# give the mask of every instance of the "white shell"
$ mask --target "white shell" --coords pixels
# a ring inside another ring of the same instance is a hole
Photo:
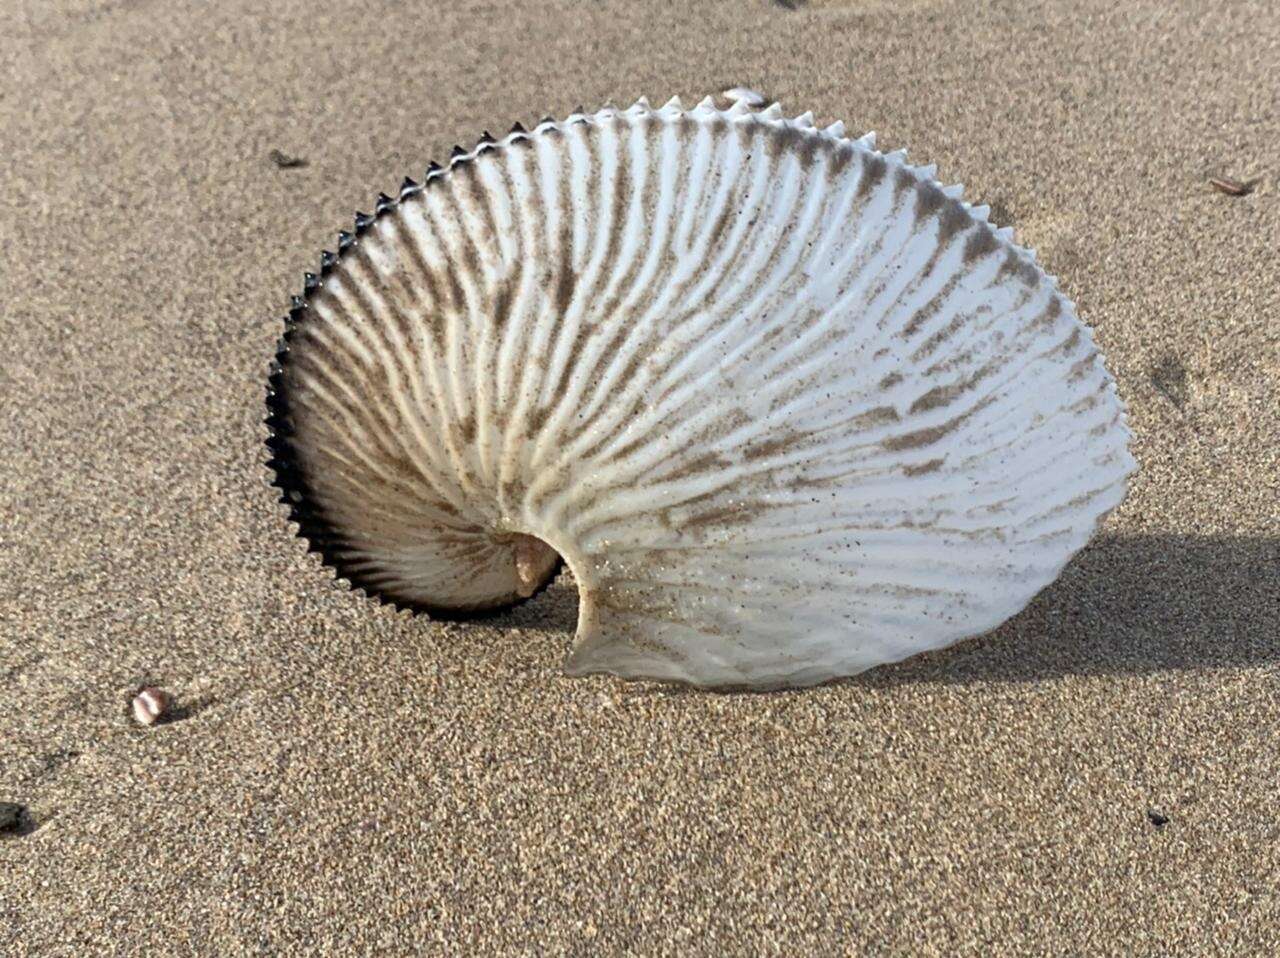
[[[765,103],[765,97],[757,91],[744,87],[734,87],[723,91],[722,95],[727,99],[735,103],[740,102],[744,103],[746,107],[751,108],[762,107]]]
[[[131,702],[132,715],[137,723],[145,725],[152,725],[166,714],[172,702],[171,696],[159,687],[150,686],[142,688]]]
[[[555,574],[555,556],[529,545],[528,535],[548,543],[571,567],[581,591],[580,622],[566,670],[711,685],[812,685],[988,631],[1014,614],[1056,576],[1122,496],[1133,465],[1121,405],[1087,328],[1033,260],[922,170],[857,139],[782,118],[776,106],[753,114],[740,99],[731,109],[636,106],[574,117],[485,143],[383,204],[298,301],[271,388],[273,468],[305,536],[351,582],[400,605],[461,616],[509,605]]]

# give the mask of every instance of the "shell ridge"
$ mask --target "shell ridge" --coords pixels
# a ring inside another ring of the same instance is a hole
[[[341,402],[323,384],[313,381],[309,387],[311,394],[320,404],[316,413],[332,422],[336,419],[342,423],[346,428],[343,432],[348,435],[362,435],[367,431],[362,428],[357,416],[350,410],[353,397],[344,383],[334,381],[324,368],[318,365],[312,365],[312,371],[326,377],[340,391],[346,394],[346,402]],[[366,470],[379,478],[386,480],[390,477],[383,471],[383,466],[362,449],[352,448],[349,443],[346,447]],[[321,450],[321,454],[333,458],[338,458],[338,453],[330,447]],[[350,461],[342,457],[344,462]]]
[[[531,151],[532,135],[524,138],[525,146],[509,151],[506,164],[495,164],[501,182],[512,199],[507,206],[510,221],[505,233],[511,245],[510,272],[507,277],[506,310],[501,322],[492,379],[493,408],[505,411],[492,439],[496,454],[498,510],[503,515],[509,515],[514,506],[508,496],[514,485],[513,460],[510,451],[519,431],[518,424],[510,414],[520,390],[520,379],[526,366],[527,351],[523,346],[528,330],[524,317],[530,312],[537,288],[535,270],[525,266],[538,261],[534,237],[537,232],[518,197],[527,189],[527,156]]]
[[[643,135],[642,127],[631,122],[629,117],[619,138],[621,156],[627,159],[620,167],[614,186],[615,192],[623,183],[623,171],[627,190],[634,198],[627,203],[623,194],[620,203],[611,204],[613,220],[610,227],[613,239],[621,235],[613,252],[613,273],[603,294],[608,319],[614,319],[612,330],[607,322],[600,324],[601,333],[584,346],[576,375],[571,378],[565,402],[568,406],[579,410],[577,427],[566,438],[562,460],[571,459],[581,462],[580,441],[585,436],[590,438],[596,413],[609,396],[605,389],[591,389],[592,380],[598,380],[602,361],[607,362],[629,332],[629,324],[617,320],[639,273],[646,267],[647,251],[640,235],[645,220],[640,200],[648,181],[648,171],[643,163],[637,164],[637,138]],[[558,519],[559,514],[557,506],[549,515]]]
[[[499,447],[502,441],[502,428],[494,423],[500,416],[499,355],[508,322],[514,310],[515,292],[523,280],[523,266],[513,209],[505,188],[509,183],[505,175],[505,163],[496,161],[477,164],[474,170],[475,181],[471,193],[483,195],[484,219],[488,230],[487,255],[482,257],[482,309],[472,319],[475,355],[472,361],[476,433],[473,445],[478,474],[490,488],[500,516],[509,513],[498,477]]]
[[[809,235],[824,208],[820,187],[821,176],[807,177],[802,188],[793,195],[774,193],[774,207],[803,208],[786,243],[771,244],[771,255],[764,261],[747,265],[742,272],[755,274],[758,278],[754,289],[745,284],[737,300],[730,291],[725,293],[728,321],[701,348],[723,347],[720,366],[735,367],[750,352],[759,348],[770,334],[770,328],[787,328],[796,339],[805,334],[795,332],[794,316],[810,307],[804,295],[782,296],[782,287],[797,271],[804,259],[805,236]],[[759,378],[764,379],[760,393],[767,392],[774,367],[766,357],[759,367]],[[765,320],[749,330],[746,326],[754,315],[773,316],[772,324]],[[730,335],[740,337],[736,346],[730,346],[723,341]],[[770,311],[767,304],[773,300],[784,300]],[[672,405],[683,405],[677,394]],[[807,192],[808,198],[803,202],[799,202]]]
[[[570,437],[570,449],[567,455],[580,460],[596,460],[602,453],[602,449],[608,446],[615,448],[619,442],[625,442],[627,437],[614,437],[613,442],[607,437],[601,438],[591,434],[584,426],[575,434]],[[736,255],[736,251],[746,233],[746,213],[756,211],[755,206],[740,210],[727,243],[733,251],[730,256]],[[687,321],[682,331],[685,337],[696,339],[702,335],[702,327],[690,328]],[[583,415],[588,424],[591,418],[598,410],[598,406],[593,406]],[[557,499],[556,506],[557,510],[563,509],[566,499],[562,496]],[[652,425],[653,417],[651,412],[642,419],[644,425]],[[666,399],[665,395],[659,397],[652,405],[656,407],[662,406]],[[710,295],[696,290],[690,296]],[[716,271],[714,266],[707,271],[712,274]],[[604,398],[602,392],[597,398]],[[722,253],[721,262],[725,258]]]
[[[760,289],[759,298],[782,282],[785,277],[776,277],[773,265],[785,252],[779,244],[771,245],[767,254],[742,266],[740,272],[753,274]],[[742,323],[737,319],[742,311],[737,305],[743,296],[754,294],[744,283],[742,291],[735,290],[739,297],[738,301],[734,301],[733,294],[726,293],[726,305],[720,310],[726,317],[722,330],[732,327],[742,330]],[[768,205],[762,204],[758,216],[769,217],[775,207],[790,205],[785,195],[779,195],[779,190],[770,187],[766,201]],[[636,322],[637,327],[652,325],[655,314],[660,314],[667,311],[668,301],[665,296],[655,302],[651,310],[641,315]],[[634,382],[624,388],[622,402],[625,406],[636,393],[642,391],[642,382]],[[619,436],[599,454],[603,458],[607,456],[611,447],[615,448],[624,437]],[[733,364],[733,354],[725,354],[723,365]],[[705,349],[706,342],[692,348]],[[670,422],[668,412],[663,418]]]
[[[416,403],[422,402],[415,376],[406,370],[402,358],[411,354],[399,333],[398,324],[393,321],[374,284],[367,284],[368,293],[358,288],[359,284],[346,282],[346,277],[351,274],[358,259],[352,256],[332,278],[331,287],[334,296],[347,312],[361,316],[363,321],[358,324],[369,338],[369,346],[377,360],[378,367],[387,372],[390,387],[383,390],[382,395],[390,399],[398,415],[394,418],[383,415],[380,419],[389,426],[388,435],[393,437],[399,452],[412,460],[417,460],[421,441],[409,442],[397,424],[408,424],[414,431],[414,439],[418,438],[416,417],[406,398],[406,394],[412,395]],[[382,304],[382,310],[375,306],[375,300]],[[419,460],[417,468],[422,469],[423,463]]]
[[[366,342],[373,368],[387,370],[389,377],[394,377],[401,392],[413,377],[404,375],[406,368],[402,358],[405,354],[404,343],[400,337],[398,324],[393,321],[375,286],[351,281],[359,259],[355,257],[348,257],[341,270],[335,271],[329,281],[328,290],[331,297],[344,311],[359,316],[362,322],[354,324],[357,336]],[[395,337],[395,342],[390,342],[389,337]],[[379,323],[370,322],[379,318]]]
[[[595,242],[585,210],[589,202],[587,196],[591,188],[593,168],[598,166],[590,142],[598,131],[589,123],[566,133],[567,162],[561,162],[561,221],[555,310],[558,320],[537,405],[541,425],[530,437],[532,448],[528,467],[529,483],[525,496],[525,508],[531,515],[539,511],[535,488],[539,472],[544,469],[547,455],[553,451],[557,419],[563,407],[563,393],[559,386],[573,372],[573,344],[580,342],[588,319],[591,285],[595,278],[586,276]]]
[[[506,335],[501,350],[498,407],[508,410],[501,447],[499,488],[521,495],[521,504],[503,498],[503,513],[523,507],[524,443],[538,395],[537,365],[545,354],[545,325],[538,322],[549,310],[542,277],[535,269],[524,269],[522,283],[505,326]],[[522,197],[534,194],[549,183],[558,184],[558,169],[546,138],[536,136],[513,159],[511,178],[516,194]],[[519,209],[521,259],[527,263],[557,262],[558,223],[546,222],[544,206],[535,211],[544,220]],[[526,204],[513,204],[514,210]]]
[[[595,296],[595,289],[599,275],[605,272],[604,267],[605,260],[610,255],[608,251],[600,251],[598,239],[612,232],[612,228],[607,231],[599,231],[593,253],[593,260],[589,260],[586,272],[590,277],[588,281],[591,295]],[[599,124],[599,133],[607,143],[613,134],[613,122]],[[526,501],[531,506],[536,500],[536,479],[531,482],[529,491],[526,495]],[[572,370],[563,369],[559,371],[559,385],[556,391],[563,391],[567,376]],[[605,170],[602,168],[602,184]],[[579,289],[583,279],[579,279]],[[617,174],[615,169],[610,175]],[[544,429],[544,435],[548,431]]]
[[[971,343],[984,332],[978,325],[976,315],[961,313],[967,297],[970,301],[988,286],[987,281],[996,275],[999,264],[993,260],[971,265],[963,275],[953,272],[948,277],[947,270],[963,268],[963,246],[954,242],[939,258],[939,267],[903,295],[911,297],[902,306],[901,311],[911,316],[896,333],[903,349],[912,351],[938,337],[937,345],[948,341],[961,330],[951,330],[958,317],[969,315],[969,322],[965,323],[969,335],[952,343],[952,356],[958,355],[957,348]],[[879,327],[890,332],[891,306],[886,308],[879,322]]]
[[[539,512],[543,521],[554,527],[558,524],[548,520],[543,494],[547,479],[573,467],[573,463],[564,457],[560,439],[577,411],[570,399],[572,383],[585,377],[578,361],[585,339],[606,335],[607,317],[598,316],[599,283],[604,274],[608,249],[603,230],[597,229],[593,236],[584,236],[583,254],[584,264],[579,269],[573,308],[562,321],[565,331],[557,345],[554,365],[548,372],[544,401],[545,419],[538,439],[536,455],[531,465],[533,476],[542,475],[542,480],[531,478],[527,499],[530,510]],[[607,189],[604,178],[598,177],[586,182],[584,191],[574,199],[572,216],[586,219],[584,209]],[[605,131],[596,128],[584,129],[582,146],[585,171],[601,165],[594,160],[600,147],[594,140],[605,137]]]
[[[820,298],[824,306],[829,309],[834,302],[841,285],[847,280],[847,273],[838,268],[841,255],[858,241],[858,232],[855,228],[854,206],[856,194],[864,173],[864,165],[855,157],[842,164],[844,173],[837,173],[839,188],[834,200],[828,203],[829,212],[824,230],[814,245],[812,260],[815,270],[825,266],[832,273],[826,281],[827,289]]]
[[[737,169],[740,174],[745,174],[746,184],[735,191],[730,187],[731,196],[726,196],[726,205],[733,201],[732,194],[736,193],[733,222],[719,256],[706,270],[707,277],[689,293],[691,298],[706,300],[717,294],[723,285],[734,282],[742,265],[742,249],[751,234],[751,223],[760,216],[767,193],[765,189],[769,168],[760,158],[759,149],[751,151],[754,161],[751,165],[745,163]],[[716,325],[723,326],[726,320],[718,321],[708,313],[701,319],[701,324],[683,331],[692,338],[705,342],[708,334]],[[684,365],[693,365],[692,351],[686,351]],[[665,394],[659,397],[655,405],[661,405],[668,399]],[[741,184],[742,180],[735,177],[734,184]],[[739,146],[738,153],[747,153]]]
[[[561,455],[561,462],[567,462],[591,458],[600,445],[600,438],[585,427],[578,430],[578,441],[576,445],[569,448]],[[539,495],[552,480],[550,476],[538,486]],[[559,508],[556,503],[549,503],[548,508],[554,516],[559,514],[555,511]],[[589,424],[589,417],[591,410],[588,410],[580,417]],[[605,396],[608,391],[601,389],[597,396]],[[590,448],[586,450],[582,449],[584,444],[590,444]],[[565,403],[565,408],[574,408],[571,404]],[[665,344],[660,344],[659,350],[665,348]],[[651,313],[656,311],[656,308]]]
[[[493,349],[495,316],[501,286],[508,271],[509,248],[515,241],[499,224],[500,217],[505,223],[509,208],[504,205],[500,214],[491,198],[497,191],[482,187],[493,185],[493,170],[499,163],[479,160],[466,168],[466,189],[460,177],[451,177],[451,196],[454,207],[462,213],[454,218],[459,223],[462,245],[476,257],[474,270],[462,270],[462,282],[469,304],[458,326],[461,335],[456,343],[457,356],[451,365],[459,394],[469,394],[472,404],[464,425],[469,425],[472,438],[462,446],[474,463],[479,487],[496,500],[492,492],[495,474],[490,465],[493,441],[491,434],[494,388],[487,360]],[[473,351],[468,354],[462,348],[462,342],[470,342]],[[468,282],[468,273],[475,271],[474,283]],[[502,505],[496,505],[497,511],[504,512]]]
[[[459,483],[444,480],[451,473],[442,465],[450,461],[450,451],[428,438],[426,425],[416,411],[428,407],[427,393],[438,408],[448,408],[441,384],[443,375],[434,362],[434,351],[410,348],[406,341],[406,354],[415,357],[408,377],[416,408],[408,420],[416,441],[413,457],[433,486],[433,491],[447,500],[450,507],[459,510],[465,506],[465,493]],[[409,269],[391,271],[381,283],[373,284],[389,313],[399,318],[397,325],[410,323],[410,319],[399,303],[428,303],[428,309],[435,306],[413,283]],[[384,228],[372,242],[386,244],[391,233],[402,237],[402,232]]]
[[[581,305],[576,338],[568,344],[572,352],[557,373],[553,390],[557,400],[543,432],[542,445],[545,453],[552,446],[559,446],[560,438],[567,426],[565,419],[575,408],[573,384],[582,378],[584,363],[577,362],[586,341],[603,333],[607,317],[600,317],[598,303],[609,298],[612,269],[617,253],[617,235],[623,224],[615,219],[623,211],[602,202],[619,191],[619,181],[626,173],[624,163],[607,161],[597,163],[599,174],[595,181],[596,194],[589,194],[588,203],[593,196],[610,208],[609,219],[605,224],[598,224],[590,241],[590,252],[577,286]],[[621,139],[618,127],[628,128],[625,120],[620,119],[595,131],[601,142],[594,148],[589,137],[584,143],[593,157],[608,157],[617,151],[609,147]],[[536,479],[531,483],[529,497],[539,510],[543,510],[542,490],[548,482],[552,482],[562,466],[556,465],[540,482]],[[557,463],[570,461],[559,453]],[[602,279],[606,284],[602,290]]]
[[[927,249],[934,255],[941,255],[962,237],[969,225],[965,221],[951,238],[945,234],[939,217],[939,229],[936,239],[929,233],[928,224],[922,224],[918,216],[905,214],[908,207],[916,210],[921,182],[909,168],[896,162],[889,162],[889,171],[878,188],[883,192],[888,192],[893,211],[904,210],[903,215],[897,216],[899,234],[887,235],[881,245],[890,247],[891,256],[881,269],[874,272],[885,277],[877,286],[873,286],[863,306],[868,323],[883,337],[893,310],[914,280],[927,278],[930,258],[920,254]],[[904,259],[915,265],[909,270],[900,266]]]
[[[448,307],[442,309],[444,352],[446,357],[443,380],[450,395],[454,423],[475,423],[475,376],[462,345],[474,325],[473,318],[480,310],[481,297],[470,269],[456,269],[452,264],[458,262],[481,262],[481,257],[458,202],[457,185],[461,176],[449,177],[448,188],[436,188],[401,209],[404,215],[420,214],[428,229],[414,233],[421,247],[424,261],[430,262],[435,258],[425,250],[427,235],[435,238],[435,251],[442,253],[440,268],[447,274],[442,285],[450,290]],[[442,430],[449,438],[446,447],[459,482],[471,496],[483,495],[484,490],[472,467],[471,454],[473,440],[465,435],[454,437],[451,429]],[[472,175],[473,165],[467,168],[467,175]]]
[[[554,265],[547,281],[554,289],[554,295],[541,297],[534,327],[545,332],[533,341],[530,354],[541,357],[541,377],[525,377],[524,382],[530,388],[522,395],[515,419],[521,424],[524,437],[535,438],[534,442],[521,441],[521,484],[526,487],[525,477],[534,474],[535,458],[542,448],[533,434],[546,431],[537,425],[548,413],[548,390],[558,357],[563,355],[566,330],[575,313],[564,314],[562,306],[571,307],[579,292],[565,283],[574,283],[572,226],[573,220],[571,186],[562,151],[553,152],[550,144],[539,144],[539,161],[543,197],[543,237],[548,260]],[[567,146],[573,139],[582,135],[583,125],[562,132],[562,145]],[[528,511],[531,506],[527,486],[522,497],[522,508]]]
[[[621,329],[622,337],[611,341],[594,370],[598,386],[584,417],[590,423],[605,401],[615,395],[614,386],[626,367],[628,347],[634,347],[636,341],[652,335],[651,318],[663,296],[661,292],[646,305],[644,299],[650,287],[664,285],[657,282],[672,265],[672,258],[668,256],[673,238],[673,231],[670,221],[677,191],[683,179],[675,162],[667,161],[658,172],[654,216],[640,215],[636,221],[647,231],[639,244],[644,253],[638,268],[621,294],[618,308],[634,318]],[[632,135],[633,163],[640,161],[638,140],[646,140],[649,134],[642,128],[637,128]],[[663,124],[662,135],[665,143],[675,128],[669,123],[660,120]]]
[[[653,337],[658,318],[671,311],[672,300],[678,297],[685,285],[682,258],[674,254],[680,244],[680,222],[671,222],[677,202],[688,190],[696,162],[684,160],[686,144],[679,140],[677,123],[667,121],[662,132],[664,150],[671,158],[662,172],[655,219],[665,224],[658,238],[650,237],[645,245],[650,251],[629,292],[622,295],[620,308],[634,313],[639,308],[643,309],[628,326],[625,337],[606,350],[607,362],[595,367],[598,384],[595,396],[582,418],[588,426],[595,421],[592,415],[606,397],[624,406],[635,402],[650,378],[644,364],[639,366],[629,362],[624,366],[618,359],[639,349],[638,341]],[[650,296],[647,304],[638,299],[639,290],[655,286],[659,292]],[[623,379],[621,389],[617,388],[618,379]]]
[[[441,190],[433,189],[398,208],[387,220],[396,227],[396,235],[402,242],[401,252],[406,254],[425,284],[441,291],[431,302],[425,303],[421,313],[433,313],[426,325],[435,325],[434,340],[443,359],[433,355],[428,358],[434,374],[434,390],[449,422],[465,422],[471,404],[460,396],[457,349],[459,317],[468,309],[466,291],[460,284],[456,271],[446,261],[443,265],[446,276],[437,276],[436,252],[453,248],[438,218],[436,204],[441,202]],[[439,430],[440,447],[448,459],[456,485],[468,496],[474,495],[477,490],[464,453],[453,430]]]
[[[537,377],[544,362],[551,333],[544,320],[552,306],[545,289],[546,276],[542,270],[528,269],[520,300],[523,310],[508,320],[507,327],[512,334],[511,351],[504,359],[514,370],[501,404],[508,412],[501,457],[500,488],[518,496],[518,501],[504,500],[503,511],[524,508],[524,477],[527,467],[526,435],[536,409],[540,389]],[[531,195],[552,196],[539,204],[536,215],[521,216],[525,262],[539,264],[559,262],[558,161],[553,143],[543,135],[532,137],[529,148],[519,152],[512,178],[522,199]]]

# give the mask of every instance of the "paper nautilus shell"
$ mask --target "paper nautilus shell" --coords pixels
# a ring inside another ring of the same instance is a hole
[[[579,625],[565,669],[713,686],[809,685],[982,634],[1009,618],[1055,577],[1122,497],[1132,465],[1122,407],[1088,329],[1032,256],[925,168],[841,132],[740,101],[724,110],[711,102],[601,110],[483,140],[358,218],[294,302],[268,389],[271,467],[301,533],[341,577],[380,599],[436,617],[463,618],[505,609],[543,588],[567,562],[580,590]]]

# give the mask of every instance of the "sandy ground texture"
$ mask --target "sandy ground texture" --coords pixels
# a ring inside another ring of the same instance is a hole
[[[1280,8],[1273,3],[878,0],[384,4],[224,3],[17,0],[0,11],[0,392],[0,799],[26,806],[18,827],[0,838],[0,954],[436,953],[447,954],[1275,954],[1280,946],[1280,428],[1280,93]],[[714,695],[560,675],[577,614],[570,582],[493,624],[463,627],[394,615],[337,585],[291,533],[265,482],[261,391],[287,297],[354,210],[486,129],[638,96],[695,98],[739,83],[911,150],[1033,245],[1093,326],[1129,409],[1141,471],[1101,535],[1029,609],[992,635],[833,686],[782,695]],[[127,718],[127,692],[147,679],[179,695],[178,721],[144,730]],[[1207,185],[1219,173],[1254,184],[1248,196],[1230,197]],[[280,169],[272,149],[307,161]]]

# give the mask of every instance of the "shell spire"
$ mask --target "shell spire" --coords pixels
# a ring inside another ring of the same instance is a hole
[[[674,99],[655,112],[646,101],[488,138],[427,174],[440,188],[406,180],[396,199],[379,194],[375,217],[359,213],[292,301],[267,379],[268,466],[299,537],[353,587],[393,607],[453,620],[498,613],[540,592],[567,563],[581,591],[579,625],[565,670],[716,686],[805,686],[979,635],[1008,619],[1050,582],[1122,499],[1133,465],[1123,407],[1089,330],[1032,255],[926,167],[907,166],[905,152],[877,153],[872,133],[850,142],[839,124],[815,130],[810,113],[787,121],[776,103],[759,112],[729,90],[727,110],[706,99],[689,113]]]

